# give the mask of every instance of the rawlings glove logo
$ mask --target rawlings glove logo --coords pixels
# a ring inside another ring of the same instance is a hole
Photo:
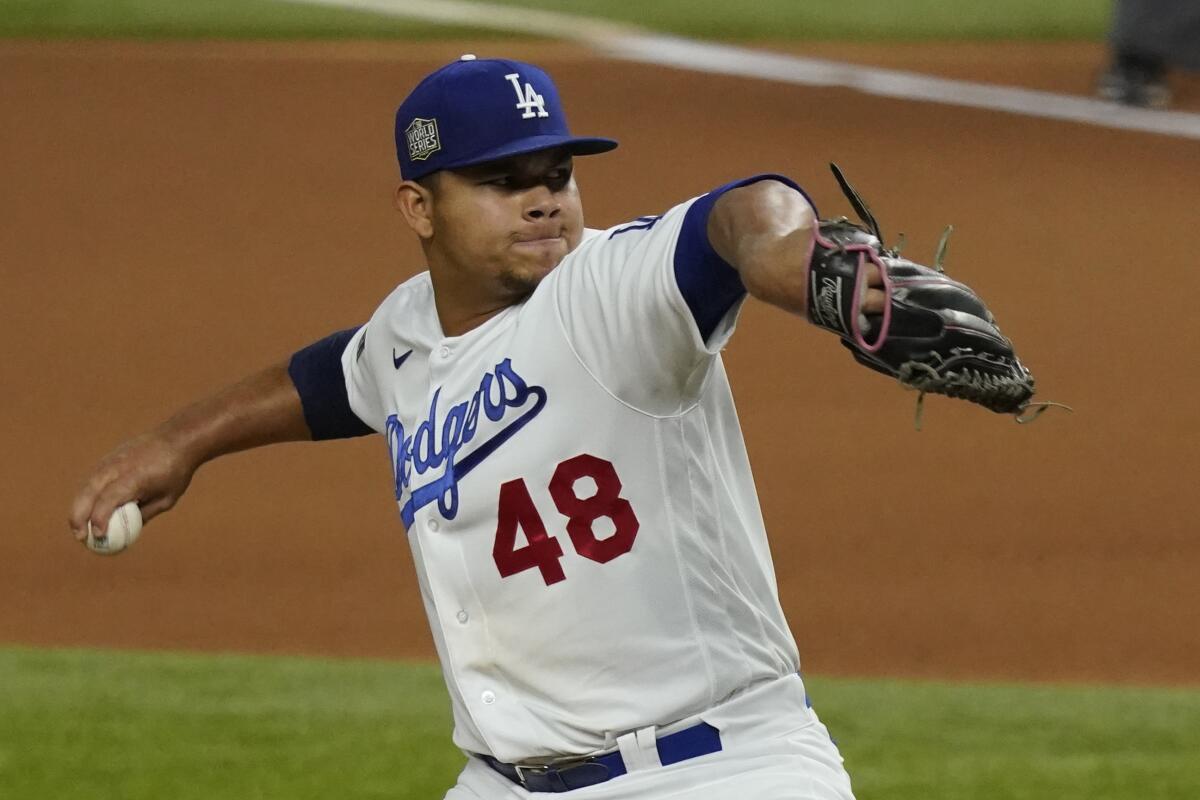
[[[813,320],[817,325],[835,330],[842,333],[848,332],[848,328],[842,315],[841,309],[842,303],[842,281],[837,278],[826,276],[821,277],[818,284],[818,276],[812,272],[810,290],[813,294],[812,312]]]

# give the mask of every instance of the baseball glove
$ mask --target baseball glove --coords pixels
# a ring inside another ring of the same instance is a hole
[[[964,399],[999,413],[1015,414],[1018,422],[1027,422],[1045,409],[1044,403],[1026,417],[1034,391],[1034,377],[1015,355],[1011,341],[1001,333],[991,312],[971,288],[946,276],[941,266],[950,229],[943,236],[932,269],[900,257],[899,248],[887,249],[875,218],[835,164],[830,164],[836,178],[864,225],[859,225],[844,218],[820,221],[807,276],[807,314],[810,321],[839,335],[858,362],[918,391],[918,429],[922,401],[926,392]],[[886,302],[883,314],[867,316],[860,312],[861,298],[866,289],[866,263],[874,263],[881,273]]]

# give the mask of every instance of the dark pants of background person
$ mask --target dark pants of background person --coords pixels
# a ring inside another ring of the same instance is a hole
[[[1116,0],[1110,40],[1115,53],[1136,55],[1162,61],[1164,66],[1200,70],[1200,0]]]

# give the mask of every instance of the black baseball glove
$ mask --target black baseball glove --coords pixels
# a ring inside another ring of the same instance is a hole
[[[994,318],[982,300],[967,286],[946,276],[940,267],[947,238],[940,244],[933,269],[900,257],[899,251],[885,248],[880,230],[868,207],[848,183],[836,165],[831,165],[838,182],[866,226],[843,219],[820,221],[808,274],[807,314],[810,322],[837,333],[858,362],[922,393],[934,393],[969,400],[995,412],[1020,415],[1028,409],[1034,392],[1034,378],[1014,353],[1011,341],[1000,332]],[[862,315],[860,299],[866,290],[865,268],[869,261],[878,266],[887,300],[882,315]]]

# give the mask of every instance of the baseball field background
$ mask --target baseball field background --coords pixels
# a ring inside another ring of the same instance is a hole
[[[134,551],[109,560],[89,554],[66,533],[67,504],[91,463],[187,402],[335,330],[364,321],[392,286],[421,269],[420,253],[388,202],[396,175],[390,117],[418,77],[464,52],[532,59],[556,75],[575,129],[621,139],[619,151],[577,163],[590,225],[599,227],[653,212],[747,173],[786,172],[808,188],[825,215],[849,213],[825,165],[836,159],[870,202],[889,237],[904,231],[909,255],[929,258],[945,224],[955,224],[947,270],[981,291],[1037,376],[1040,396],[1074,406],[1026,427],[962,404],[929,399],[922,432],[913,430],[913,395],[854,364],[831,338],[784,314],[752,303],[725,354],[767,520],[781,589],[817,708],[839,742],[861,800],[1131,800],[1200,797],[1200,555],[1195,364],[1200,273],[1190,233],[1200,219],[1200,78],[1174,73],[1175,111],[1086,122],[860,92],[839,83],[803,85],[613,59],[570,35],[550,37],[520,1],[488,5],[455,23],[269,0],[0,2],[0,326],[9,345],[0,371],[5,535],[0,540],[0,798],[440,798],[461,765],[407,546],[390,493],[386,451],[377,439],[279,447],[228,457],[202,469],[180,507],[150,524]],[[1046,109],[1086,97],[1104,60],[1108,2],[877,0],[844,3],[580,0],[537,7],[839,65],[1035,91]],[[530,27],[497,23],[498,6],[530,14]]]

